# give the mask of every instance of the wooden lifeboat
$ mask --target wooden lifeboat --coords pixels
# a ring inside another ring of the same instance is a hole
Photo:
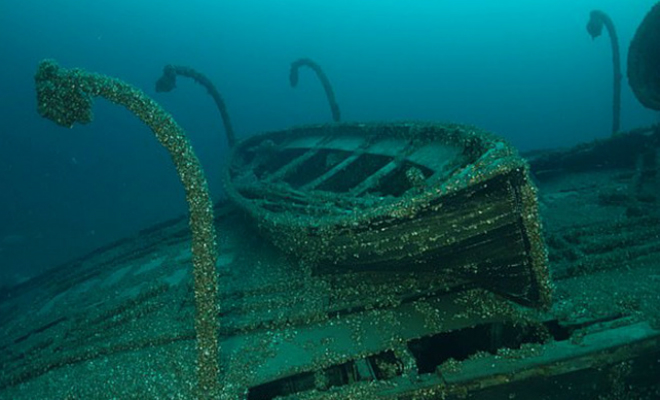
[[[346,123],[298,127],[248,138],[233,149],[226,177],[228,195],[275,245],[289,254],[311,263],[316,274],[360,273],[381,276],[396,272],[444,274],[497,293],[525,305],[544,306],[550,303],[550,287],[545,248],[541,235],[535,189],[529,179],[527,166],[514,149],[503,140],[474,127],[455,124],[420,123]]]

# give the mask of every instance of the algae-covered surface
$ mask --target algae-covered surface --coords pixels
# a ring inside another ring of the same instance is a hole
[[[552,308],[540,311],[524,308],[483,290],[445,277],[399,273],[388,276],[351,274],[317,275],[310,266],[292,259],[263,240],[230,203],[215,207],[219,258],[216,265],[220,283],[219,307],[221,384],[226,398],[268,399],[277,397],[338,399],[343,398],[464,398],[478,399],[543,398],[657,399],[660,395],[660,209],[657,197],[660,187],[651,162],[634,162],[602,167],[596,163],[581,168],[535,171],[554,287]],[[0,399],[196,399],[196,351],[189,229],[185,217],[160,224],[59,267],[18,286],[0,304]]]

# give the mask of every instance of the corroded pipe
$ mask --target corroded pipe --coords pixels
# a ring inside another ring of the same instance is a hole
[[[216,234],[214,229],[212,204],[203,170],[183,130],[166,111],[141,91],[117,79],[79,69],[63,69],[53,60],[45,60],[40,63],[35,77],[39,115],[66,127],[72,127],[75,122],[88,123],[93,120],[92,106],[94,97],[101,97],[125,107],[151,128],[157,139],[169,152],[185,189],[190,215],[190,225],[192,232],[192,258],[196,307],[195,326],[197,337],[197,357],[199,398],[208,399],[217,398],[220,392],[218,360],[219,349],[217,312],[218,284],[215,266],[217,258]]]
[[[593,39],[601,35],[604,24],[607,29],[610,38],[612,50],[613,72],[613,111],[612,134],[618,132],[620,128],[620,115],[621,93],[621,79],[622,77],[620,63],[620,54],[617,34],[613,23],[609,16],[600,10],[593,10],[590,14],[590,18],[586,27],[588,32]]]
[[[204,86],[212,97],[221,115],[228,143],[230,147],[234,146],[236,142],[235,136],[229,115],[226,108],[225,102],[220,94],[208,77],[189,67],[172,65],[168,65],[164,67],[163,74],[156,82],[156,92],[168,92],[172,90],[176,87],[176,76],[179,75],[191,78],[200,85]]]
[[[334,92],[330,83],[327,77],[319,65],[310,59],[306,58],[302,58],[292,63],[290,70],[290,83],[292,87],[296,87],[299,79],[299,68],[302,66],[306,66],[310,68],[315,72],[322,84],[326,94],[331,110],[333,119],[336,123],[340,121],[340,110],[335,98]]]

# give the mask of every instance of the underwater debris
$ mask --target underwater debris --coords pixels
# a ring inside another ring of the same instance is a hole
[[[660,2],[649,11],[637,29],[629,47],[627,63],[627,73],[629,83],[636,97],[643,106],[655,110],[660,110],[660,57],[657,55],[660,54]]]
[[[551,286],[537,208],[536,191],[528,176],[528,167],[512,148],[502,140],[473,127],[455,124],[412,123],[370,124],[351,124],[344,123],[301,127],[252,137],[238,145],[232,155],[226,179],[228,197],[247,213],[265,236],[282,250],[312,264],[316,274],[363,274],[364,280],[400,271],[458,276],[522,304],[543,307],[550,304]]]
[[[617,33],[613,22],[607,14],[599,10],[593,10],[590,14],[590,18],[586,28],[593,40],[601,35],[603,26],[607,28],[610,39],[612,51],[613,75],[613,100],[612,104],[613,110],[612,133],[618,132],[620,128],[620,115],[621,93],[621,79],[622,77],[620,63],[620,54]]]
[[[323,86],[331,109],[333,121],[338,122],[340,121],[340,110],[335,98],[334,92],[328,78],[318,64],[308,58],[302,58],[297,60],[291,64],[290,73],[290,83],[292,87],[296,87],[299,79],[299,68],[302,66],[306,66],[312,69],[316,74]]]
[[[190,228],[192,232],[192,250],[194,285],[196,305],[195,326],[197,337],[198,367],[198,388],[201,398],[213,398],[220,393],[218,360],[219,348],[217,333],[218,329],[217,312],[218,285],[215,267],[217,257],[215,229],[213,223],[213,208],[203,170],[183,130],[166,111],[141,91],[117,79],[79,69],[64,69],[52,60],[44,60],[39,65],[35,76],[39,114],[63,126],[72,127],[75,122],[88,123],[93,119],[92,105],[93,97],[101,97],[125,107],[151,128],[157,139],[170,153],[185,190],[190,213]]]
[[[261,240],[245,225],[243,213],[232,205],[216,210],[217,224],[237,228],[218,232],[222,253],[232,258],[221,299],[223,354],[223,399],[271,400],[372,399],[532,399],[543,391],[548,399],[584,398],[621,399],[622,392],[634,399],[658,399],[660,368],[658,256],[660,252],[657,211],[644,217],[624,218],[610,205],[598,205],[598,194],[634,182],[634,155],[612,169],[604,168],[582,147],[571,153],[588,155],[592,167],[536,179],[546,200],[543,215],[556,289],[552,309],[546,312],[520,307],[493,294],[471,287],[451,288],[442,274],[380,273],[367,277],[357,274],[312,274],[309,265],[300,265]],[[36,277],[0,305],[0,397],[10,399],[76,399],[128,398],[195,399],[195,333],[189,321],[195,312],[188,275],[174,287],[170,281],[190,266],[186,220],[165,222]],[[411,169],[412,180],[402,173],[400,184],[415,186],[424,168]],[[274,141],[261,150],[277,153],[280,143]],[[148,267],[164,256],[159,268]],[[141,290],[148,279],[151,290]],[[122,298],[108,299],[115,292]],[[566,251],[576,256],[565,259]]]
[[[176,86],[176,76],[179,75],[191,78],[200,85],[204,86],[212,97],[221,115],[228,143],[230,147],[234,146],[236,142],[235,134],[232,127],[231,120],[227,111],[225,103],[219,92],[208,77],[189,67],[172,65],[166,65],[163,70],[163,75],[157,80],[155,88],[157,92],[171,92]]]

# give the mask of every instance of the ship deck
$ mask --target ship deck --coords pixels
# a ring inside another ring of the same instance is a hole
[[[221,365],[224,391],[232,397],[254,400],[279,397],[327,399],[348,398],[468,398],[472,399],[543,398],[621,398],[625,394],[647,399],[659,398],[660,354],[660,220],[660,175],[656,178],[654,162],[643,160],[603,166],[595,161],[581,168],[537,171],[540,206],[554,284],[552,307],[548,310],[530,310],[468,284],[405,274],[369,278],[351,274],[318,276],[304,263],[296,262],[260,238],[232,205],[222,204],[215,209],[219,238]],[[12,289],[0,305],[0,399],[194,398],[196,359],[190,241],[187,219],[179,218],[154,226],[45,273]]]

